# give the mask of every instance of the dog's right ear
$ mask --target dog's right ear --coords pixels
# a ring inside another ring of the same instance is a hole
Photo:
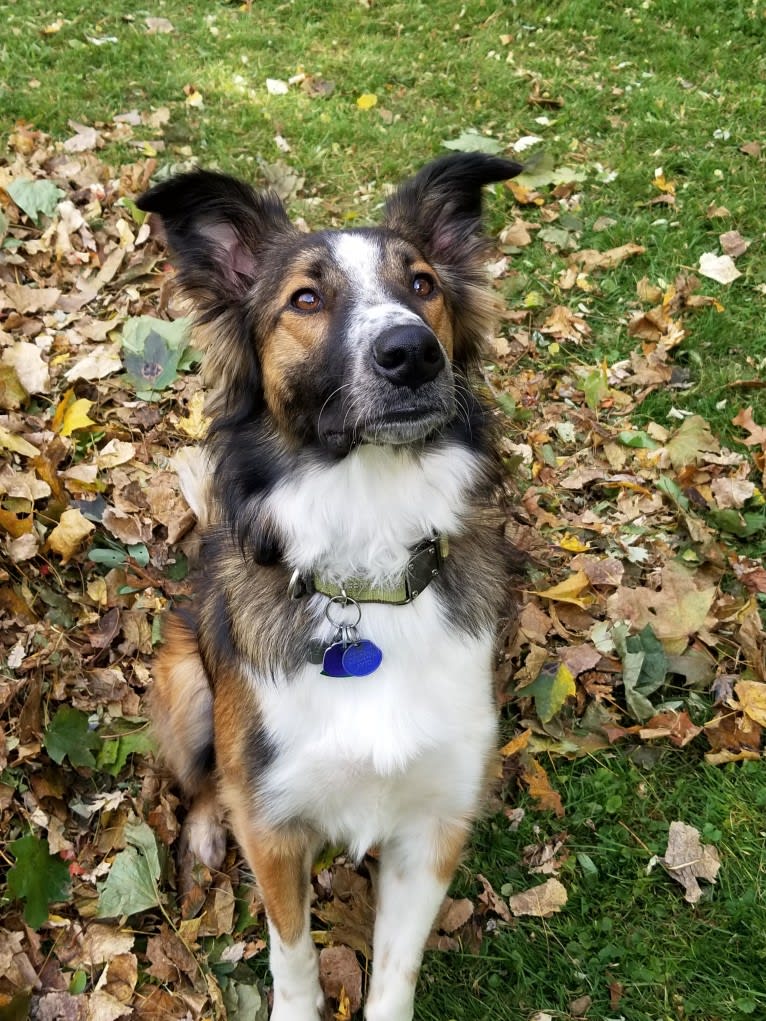
[[[159,216],[179,270],[181,285],[195,300],[199,308],[213,317],[217,306],[242,299],[257,278],[263,253],[276,239],[296,233],[280,200],[272,193],[261,193],[235,178],[215,172],[198,170],[173,177],[153,187],[137,200],[137,208]]]

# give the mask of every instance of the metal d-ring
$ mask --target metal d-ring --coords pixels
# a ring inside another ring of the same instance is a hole
[[[362,613],[360,606],[355,600],[344,592],[340,595],[334,596],[330,598],[325,608],[325,615],[330,624],[335,628],[352,629],[358,625],[361,619]],[[334,605],[339,606],[342,610],[349,606],[353,607],[357,613],[356,619],[349,623],[333,617],[331,609]]]

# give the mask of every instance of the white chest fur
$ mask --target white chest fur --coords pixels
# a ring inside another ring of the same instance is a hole
[[[278,752],[261,788],[266,809],[274,824],[302,817],[331,839],[345,842],[356,855],[428,812],[436,818],[459,818],[472,815],[496,733],[491,678],[493,634],[472,637],[453,628],[433,588],[406,606],[363,604],[358,634],[375,642],[383,652],[383,663],[371,676],[360,678],[323,677],[319,666],[307,664],[296,676],[258,686],[263,725]],[[362,447],[330,469],[312,470],[277,487],[269,505],[286,541],[286,558],[291,566],[336,580],[361,575],[377,586],[402,573],[412,545],[433,532],[449,535],[461,530],[467,491],[477,473],[476,456],[461,447],[419,455],[389,448]],[[322,620],[326,597],[315,596],[318,635],[329,637],[332,629]]]

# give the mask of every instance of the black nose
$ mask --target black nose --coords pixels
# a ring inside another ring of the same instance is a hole
[[[409,325],[393,327],[385,331],[375,340],[372,350],[375,370],[396,386],[407,386],[414,389],[434,379],[445,365],[445,360],[443,350],[435,335],[426,326]]]

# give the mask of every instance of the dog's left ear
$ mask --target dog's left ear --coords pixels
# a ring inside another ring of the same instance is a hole
[[[138,207],[159,217],[178,266],[182,287],[194,298],[200,310],[215,312],[216,306],[227,306],[245,297],[260,271],[265,251],[279,239],[296,234],[282,203],[273,193],[259,192],[240,180],[215,172],[198,170],[168,179],[156,185],[137,200]]]
[[[482,189],[485,185],[514,177],[522,171],[522,166],[512,161],[479,153],[462,153],[443,157],[427,165],[415,176],[402,184],[386,203],[383,224],[415,243],[429,260],[448,265],[459,264],[478,255],[482,215]]]

